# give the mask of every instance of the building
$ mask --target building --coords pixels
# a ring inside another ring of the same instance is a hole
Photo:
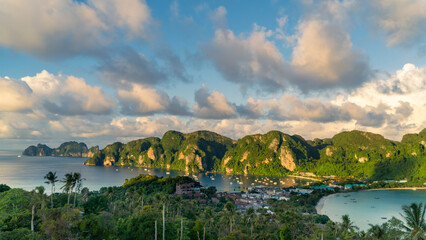
[[[178,195],[185,195],[194,197],[198,197],[201,196],[201,192],[200,188],[195,186],[195,183],[186,183],[179,185],[177,183],[176,187],[176,191],[175,194]]]

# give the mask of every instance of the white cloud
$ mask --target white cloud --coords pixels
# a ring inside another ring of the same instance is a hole
[[[243,90],[249,86],[255,86],[268,91],[276,91],[283,88],[286,68],[284,58],[273,42],[266,40],[273,33],[255,25],[252,33],[246,39],[243,35],[237,36],[230,30],[226,30],[222,29],[216,30],[214,38],[209,44],[204,47],[204,51],[206,55],[213,63],[226,80],[238,83]]]
[[[98,114],[109,114],[114,110],[116,105],[114,100],[103,92],[100,86],[94,86],[87,84],[84,79],[71,76],[54,75],[44,70],[34,76],[23,77],[22,81],[26,83],[31,88],[34,105],[32,116],[37,119],[41,114],[36,114],[38,111],[46,109],[50,112],[62,115],[75,115]]]
[[[203,85],[200,89],[195,92],[195,103],[193,108],[195,116],[202,118],[219,119],[225,118],[229,118],[235,116],[236,112],[235,106],[230,104],[226,98],[225,95],[216,91],[209,93],[209,90]]]
[[[369,68],[367,56],[359,51],[353,50],[349,34],[344,31],[341,27],[328,21],[316,20],[308,20],[300,23],[298,27],[297,41],[297,45],[294,49],[291,63],[299,76],[293,79],[294,83],[303,89],[318,88],[339,87],[350,88],[359,85],[370,77],[371,71]]]
[[[376,1],[367,1],[371,8],[372,13],[371,15],[375,24],[378,29],[386,34],[387,46],[402,45],[411,45],[419,43],[424,44],[426,35],[426,1],[422,0],[378,0]]]
[[[32,92],[26,83],[20,80],[15,80],[8,78],[0,78],[0,111],[22,111],[31,109],[33,105],[33,101]]]
[[[144,115],[158,113],[162,112],[167,113],[179,115],[187,115],[190,113],[187,109],[187,103],[183,100],[177,97],[170,98],[166,93],[152,88],[137,84],[132,84],[131,89],[117,89],[117,97],[121,104],[122,108],[121,112],[125,114],[136,115]]]
[[[33,92],[38,95],[42,95],[46,96],[48,95],[55,94],[59,89],[60,83],[61,82],[57,79],[62,77],[60,74],[57,76],[46,71],[47,70],[42,70],[41,72],[32,77],[28,76],[22,78],[22,81],[26,82]]]
[[[168,96],[163,92],[159,92],[156,90],[151,88],[147,88],[140,85],[134,84],[131,90],[121,89],[117,89],[117,94],[118,98],[122,104],[127,106],[122,110],[127,113],[150,113],[162,111],[168,108],[169,102]]]
[[[124,30],[129,38],[145,38],[147,25],[151,22],[150,10],[144,1],[134,0],[125,1],[113,0],[90,0],[86,2],[67,0],[34,0],[30,1],[18,0],[3,0],[0,9],[0,26],[2,26],[2,33],[0,37],[0,45],[34,55],[46,59],[79,55],[87,55],[98,54],[101,48],[114,42],[119,35],[119,30]]]
[[[216,28],[225,28],[226,26],[226,17],[227,11],[225,7],[221,6],[219,6],[219,7],[213,10],[209,15],[210,18],[213,22]]]

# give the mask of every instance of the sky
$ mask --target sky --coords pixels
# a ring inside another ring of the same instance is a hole
[[[55,148],[62,142],[73,140],[101,146],[117,141],[123,142],[152,136],[161,137],[167,130],[177,130],[185,133],[200,130],[209,130],[236,139],[246,135],[278,130],[288,134],[297,134],[307,139],[331,137],[340,131],[358,130],[374,132],[399,142],[405,133],[417,133],[426,127],[426,1],[422,0],[331,0],[315,1],[311,0],[227,1],[163,0],[0,0],[0,149],[22,149],[29,145],[43,143]]]

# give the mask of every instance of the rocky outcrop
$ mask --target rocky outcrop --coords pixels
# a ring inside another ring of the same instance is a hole
[[[296,167],[296,165],[293,156],[291,152],[287,147],[283,146],[280,149],[280,153],[279,157],[282,166],[290,171],[293,171]]]
[[[46,145],[42,144],[38,144],[37,146],[30,146],[23,151],[22,155],[29,156],[44,156],[67,157],[86,157],[90,158],[94,156],[99,150],[98,146],[88,149],[85,143],[79,143],[73,141],[69,142],[62,143],[58,148],[51,148]]]

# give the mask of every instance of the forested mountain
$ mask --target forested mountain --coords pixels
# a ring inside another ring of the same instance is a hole
[[[46,145],[42,144],[38,144],[37,146],[30,146],[24,150],[23,155],[30,156],[55,156],[78,157],[93,157],[95,153],[99,151],[99,146],[92,147],[89,149],[85,143],[80,143],[73,141],[69,141],[71,142],[66,142],[61,144],[58,148],[51,148]]]
[[[400,142],[389,140],[380,135],[368,132],[356,131],[342,132],[331,138],[324,139],[306,140],[296,134],[292,136],[278,131],[271,131],[264,135],[258,134],[246,136],[236,141],[209,131],[199,131],[187,134],[174,131],[167,131],[161,139],[153,137],[132,141],[126,144],[117,142],[107,146],[85,162],[86,165],[105,165],[152,167],[182,170],[190,172],[204,172],[209,171],[242,174],[277,175],[285,175],[292,172],[311,172],[322,175],[350,176],[375,180],[407,178],[412,181],[426,181],[426,176],[426,129],[418,134],[406,134]]]

